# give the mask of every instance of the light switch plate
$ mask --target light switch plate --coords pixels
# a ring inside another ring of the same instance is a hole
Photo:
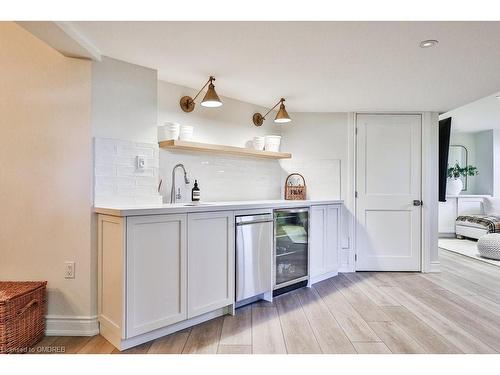
[[[143,156],[138,155],[137,157],[136,155],[136,169],[141,171],[145,169],[145,157]]]

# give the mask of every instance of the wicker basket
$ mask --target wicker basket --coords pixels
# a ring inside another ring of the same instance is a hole
[[[30,346],[32,346],[43,338],[45,329],[45,306],[46,286],[47,282],[18,282],[0,281],[0,353],[20,353],[27,352]]]
[[[301,174],[297,173],[292,173],[286,178],[285,185],[285,200],[305,200],[306,198],[306,186],[305,179]],[[302,185],[289,185],[289,181],[292,176],[299,176],[302,180]]]

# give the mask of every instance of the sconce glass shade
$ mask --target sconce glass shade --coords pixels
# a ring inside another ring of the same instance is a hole
[[[285,106],[282,101],[282,104],[281,102],[280,107],[278,112],[274,120],[275,123],[286,123],[291,122],[291,119],[286,110]]]
[[[202,106],[211,108],[218,107],[222,106],[222,102],[216,93],[214,85],[210,83],[206,94],[203,99],[201,103]]]

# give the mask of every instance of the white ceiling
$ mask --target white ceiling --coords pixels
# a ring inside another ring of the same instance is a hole
[[[500,90],[500,22],[71,22],[72,26],[104,55],[141,65],[157,69],[161,80],[199,89],[211,74],[216,76],[216,87],[219,94],[267,107],[271,106],[282,96],[287,99],[287,109],[291,112],[376,111],[413,111],[428,110],[444,112]],[[426,39],[439,39],[439,46],[426,49],[419,48],[419,42]]]
[[[495,95],[491,95],[473,102],[441,115],[440,119],[452,117],[452,131],[461,132],[474,132],[492,129],[500,129],[500,100],[495,96],[500,94],[499,92]]]

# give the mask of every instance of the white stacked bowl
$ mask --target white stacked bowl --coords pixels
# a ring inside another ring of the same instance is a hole
[[[182,140],[186,141],[190,141],[192,140],[194,131],[194,127],[192,126],[186,125],[182,125],[180,128],[180,132],[179,139]]]
[[[253,138],[253,146],[255,150],[264,150],[265,144],[265,137],[263,136],[258,136]]]
[[[273,135],[267,135],[269,136],[265,136],[265,150],[268,151],[275,152],[279,152],[281,139],[281,136]]]
[[[180,128],[180,124],[172,122],[164,122],[166,123],[162,126],[158,127],[158,137],[160,141],[165,140],[177,140],[179,137]]]

